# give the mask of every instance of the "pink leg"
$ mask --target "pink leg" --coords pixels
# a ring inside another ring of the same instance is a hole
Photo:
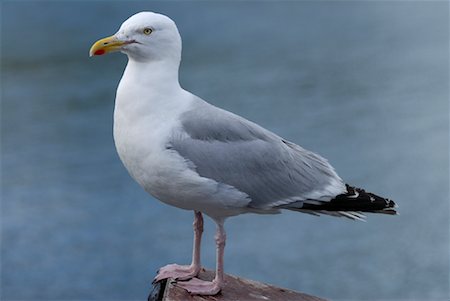
[[[226,234],[223,226],[224,220],[216,221],[217,225],[216,236],[215,235],[216,243],[216,275],[212,282],[202,280],[195,278],[185,282],[179,282],[175,285],[182,287],[192,294],[201,295],[214,295],[220,292],[223,287],[224,283],[224,263],[223,259],[224,255],[224,250],[226,239]]]
[[[194,231],[193,254],[191,266],[183,266],[175,264],[170,264],[163,267],[159,269],[157,276],[154,279],[154,283],[164,279],[171,278],[179,280],[187,280],[197,276],[200,271],[201,267],[200,260],[200,253],[201,239],[203,231],[203,217],[201,212],[195,211],[194,221],[193,225]]]

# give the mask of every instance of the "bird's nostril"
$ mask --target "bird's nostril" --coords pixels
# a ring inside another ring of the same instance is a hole
[[[109,43],[108,42],[104,42],[103,45],[108,45]]]

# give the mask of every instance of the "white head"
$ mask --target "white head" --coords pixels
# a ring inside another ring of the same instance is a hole
[[[115,35],[102,39],[93,44],[90,50],[90,56],[96,55],[100,55],[116,51],[120,51],[126,54],[130,60],[141,62],[148,62],[164,60],[179,64],[181,57],[181,47],[182,49],[181,37],[175,24],[171,19],[164,15],[151,12],[140,12],[127,19],[120,27]]]

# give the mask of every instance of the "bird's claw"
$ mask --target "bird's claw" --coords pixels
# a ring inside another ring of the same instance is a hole
[[[200,266],[191,265],[189,266],[185,266],[174,264],[169,264],[159,269],[156,277],[154,278],[153,283],[155,283],[168,278],[172,278],[176,280],[188,280],[198,275],[200,271]]]
[[[221,290],[222,288],[221,283],[220,283],[215,280],[211,281],[206,281],[195,278],[189,279],[191,280],[181,282],[177,282],[175,285],[184,289],[193,295],[214,295],[218,294]]]

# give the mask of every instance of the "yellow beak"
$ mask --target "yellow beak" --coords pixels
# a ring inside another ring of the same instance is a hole
[[[112,36],[101,39],[94,43],[90,49],[89,53],[90,57],[94,56],[95,55],[102,55],[110,52],[119,51],[122,46],[130,43],[125,41],[121,41],[114,36],[114,35]]]

